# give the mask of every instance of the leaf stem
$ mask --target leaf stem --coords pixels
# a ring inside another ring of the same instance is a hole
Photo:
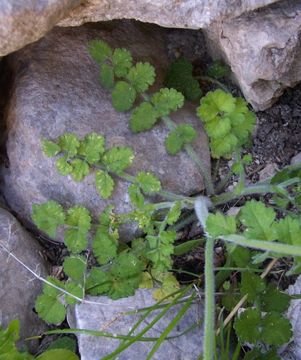
[[[196,76],[195,75],[196,79],[203,81],[210,82],[216,85],[221,88],[226,92],[230,93],[230,91],[226,86],[216,79],[213,78],[209,76]]]
[[[214,332],[215,324],[215,299],[214,294],[215,290],[214,279],[214,269],[213,265],[214,261],[214,244],[215,240],[208,235],[206,242],[205,251],[205,308],[204,331],[204,341],[203,360],[214,360],[215,340],[215,336]]]

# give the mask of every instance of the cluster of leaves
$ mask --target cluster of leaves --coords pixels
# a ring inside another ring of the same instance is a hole
[[[241,312],[234,322],[234,328],[241,344],[252,344],[256,347],[245,358],[250,360],[255,353],[261,354],[260,349],[262,344],[268,345],[268,350],[274,353],[276,347],[288,342],[292,335],[291,324],[283,315],[290,303],[290,296],[280,291],[272,284],[267,284],[264,279],[253,273],[265,259],[285,256],[285,254],[270,252],[259,252],[234,244],[227,244],[227,256],[231,261],[232,265],[249,270],[242,273],[240,285],[224,283],[226,294],[221,301],[227,310],[231,311],[241,297],[247,294],[247,302],[249,306]],[[265,206],[263,202],[251,200],[244,205],[237,216],[227,216],[220,213],[210,214],[207,220],[207,231],[212,237],[221,238],[235,234],[247,239],[258,241],[275,242],[297,246],[301,246],[301,225],[299,220],[289,215],[276,221],[276,212],[271,208]],[[300,273],[300,259],[297,255],[294,259],[295,263],[289,273]]]
[[[63,230],[65,244],[70,254],[64,261],[63,266],[64,273],[68,276],[68,280],[63,282],[53,278],[48,278],[48,284],[44,284],[43,293],[36,299],[36,309],[40,317],[49,323],[61,323],[66,315],[66,305],[73,305],[78,300],[83,299],[86,292],[94,295],[103,294],[107,295],[113,299],[133,295],[135,290],[144,283],[147,277],[162,284],[161,295],[165,294],[173,289],[177,282],[170,273],[167,278],[165,274],[172,268],[171,257],[174,251],[174,243],[177,233],[166,228],[175,223],[181,215],[182,206],[180,202],[175,203],[162,219],[156,219],[156,206],[146,202],[144,195],[160,191],[161,183],[154,175],[148,172],[139,172],[130,186],[128,191],[134,210],[127,214],[116,215],[113,211],[113,206],[109,206],[101,213],[98,223],[92,224],[92,218],[90,213],[85,207],[77,205],[65,211],[61,205],[54,201],[33,205],[32,218],[37,227],[52,238],[56,238],[59,227]],[[139,226],[146,234],[145,238],[133,240],[131,246],[120,246],[118,228],[120,224],[136,221]],[[91,239],[93,254],[98,263],[97,267],[87,270],[87,260],[84,253],[88,246],[89,239]],[[159,292],[154,296],[159,297]]]
[[[145,93],[155,81],[155,70],[151,64],[139,62],[133,66],[132,55],[128,50],[117,48],[113,51],[103,40],[93,40],[89,46],[89,52],[91,56],[98,64],[100,68],[100,82],[106,88],[112,91],[112,103],[114,108],[118,111],[127,111],[132,109],[129,126],[133,133],[138,133],[152,129],[161,118],[167,117],[171,113],[182,107],[184,103],[184,95],[174,86],[170,88],[163,88],[149,96]],[[165,142],[168,153],[174,155],[180,151],[184,145],[193,141],[196,137],[196,132],[191,125],[186,124],[179,126],[171,132]],[[191,83],[196,80],[192,78],[192,64],[186,63],[183,75]],[[138,105],[133,108],[135,101],[138,100],[138,94],[142,100]]]
[[[78,360],[78,356],[74,353],[75,349],[69,349],[63,348],[58,345],[53,344],[53,346],[41,354],[36,357],[31,355],[25,351],[21,351],[17,348],[16,344],[20,337],[20,324],[18,320],[12,320],[8,325],[6,329],[2,329],[0,326],[0,360],[35,360],[33,359],[42,360],[53,360],[54,358],[58,360]]]
[[[53,141],[47,140],[42,140],[42,145],[44,154],[49,157],[59,157],[56,161],[56,167],[59,173],[64,176],[70,175],[76,181],[81,181],[89,174],[91,169],[97,169],[95,172],[95,182],[96,188],[100,196],[105,199],[109,198],[113,192],[115,183],[109,173],[121,174],[132,164],[134,157],[133,150],[129,147],[118,146],[105,149],[105,137],[96,133],[89,133],[81,141],[74,133],[65,133]]]
[[[207,72],[207,75],[213,78],[218,80],[229,75],[230,73],[230,68],[220,60],[215,60],[208,68],[206,74]]]
[[[190,61],[185,58],[179,58],[172,63],[168,71],[165,79],[165,83],[168,88],[173,88],[182,93],[187,100],[192,101],[198,101],[202,94],[198,80],[193,76],[193,67]]]
[[[248,109],[247,104],[242,98],[235,98],[230,94],[219,89],[208,93],[201,100],[200,105],[197,110],[197,114],[204,124],[206,132],[210,140],[210,144],[211,154],[213,158],[221,158],[219,157],[231,158],[234,151],[247,143],[250,139],[255,123],[255,115]]]

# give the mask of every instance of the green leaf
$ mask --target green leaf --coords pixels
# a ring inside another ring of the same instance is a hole
[[[161,189],[161,183],[159,179],[156,176],[149,172],[139,172],[136,178],[137,183],[142,190],[142,191],[146,193],[150,193],[159,192]]]
[[[230,68],[220,60],[215,60],[209,67],[207,71],[208,76],[212,77],[216,79],[220,79],[221,78],[229,75],[230,73]]]
[[[85,159],[89,164],[93,164],[97,163],[100,159],[104,152],[104,145],[105,141],[103,136],[98,134],[94,132],[87,134],[84,139],[80,143],[79,154],[85,157]]]
[[[298,221],[298,219],[293,218],[290,216],[286,216],[285,218],[280,220],[278,223],[274,224],[274,228],[276,231],[277,235],[277,239],[282,242],[285,243],[298,246],[301,246],[301,228],[300,221]]]
[[[53,157],[58,154],[61,150],[60,146],[54,142],[52,141],[46,140],[42,140],[42,149],[44,153],[47,157]]]
[[[73,280],[77,282],[82,283],[86,269],[87,265],[87,263],[86,259],[82,256],[77,255],[77,256],[72,255],[65,258],[63,263],[63,267],[65,274]]]
[[[197,247],[202,243],[201,239],[195,239],[197,240],[193,240],[185,241],[185,242],[174,247],[174,255],[179,256],[184,254],[187,253],[193,249]]]
[[[68,157],[74,157],[77,153],[78,148],[80,144],[78,139],[76,135],[71,133],[65,133],[58,138],[58,143],[62,151],[66,152]]]
[[[121,173],[132,164],[134,158],[134,154],[132,149],[128,147],[113,147],[108,150],[105,153],[102,160],[108,171],[115,172],[113,173],[119,174]]]
[[[93,295],[97,295],[106,294],[110,289],[112,284],[110,276],[108,273],[103,271],[99,268],[93,267],[90,272],[86,282],[86,290],[89,294]]]
[[[39,360],[79,360],[78,356],[71,351],[66,349],[50,349],[52,350],[48,350],[40,355],[35,359]]]
[[[46,279],[50,284],[44,283],[43,286],[43,293],[50,296],[55,298],[62,294],[61,290],[60,290],[57,288],[64,289],[64,283],[63,283],[56,278],[49,276]],[[50,285],[51,283],[53,285]]]
[[[44,320],[46,322],[50,324],[59,324],[64,321],[64,320],[66,316],[66,310],[64,305],[55,297],[46,294],[42,294],[37,297],[35,304],[35,308],[40,318]]]
[[[206,124],[206,131],[208,135],[211,139],[220,139],[227,135],[231,130],[231,122],[230,118],[226,117],[221,118],[223,119],[215,118],[211,120],[211,121]]]
[[[158,118],[159,117],[168,116],[171,112],[177,110],[177,109],[182,107],[184,103],[184,99],[183,94],[172,88],[170,89],[166,88],[162,88],[159,92],[155,93],[152,97],[152,102],[156,110]]]
[[[246,228],[244,233],[247,238],[252,239],[268,240],[269,241],[276,240],[277,236],[272,226],[276,216],[275,211],[271,208],[267,208],[263,203],[259,201],[251,200],[246,203],[241,209],[239,218],[240,220]]]
[[[128,193],[132,204],[136,207],[139,208],[143,207],[144,203],[144,198],[143,194],[142,194],[139,186],[135,184],[131,184],[128,189]]]
[[[280,291],[274,284],[269,284],[267,288],[263,293],[261,296],[263,311],[268,312],[276,312],[280,313],[285,312],[288,308],[290,304],[291,299],[289,295],[285,293]]]
[[[84,295],[84,290],[80,284],[72,282],[68,282],[65,284],[65,288],[67,292],[73,295],[71,296],[66,294],[65,296],[65,300],[68,305],[74,305],[79,301],[72,296],[74,296],[76,296],[78,298],[83,299],[85,294]]]
[[[85,207],[78,205],[77,206],[71,207],[68,211],[67,213],[66,224],[70,226],[75,227],[80,230],[84,232],[88,232],[90,230],[91,226],[91,217],[89,212]]]
[[[215,213],[217,214],[209,214],[206,224],[206,230],[212,237],[216,238],[221,235],[226,235],[235,234],[236,232],[236,221],[234,216],[226,216],[220,213]]]
[[[242,275],[241,285],[240,289],[242,295],[248,295],[247,301],[251,302],[251,303],[255,301],[260,294],[263,293],[266,288],[266,286],[264,280],[259,276],[253,273],[249,272],[243,272]]]
[[[87,176],[89,173],[89,165],[84,161],[80,159],[76,159],[71,161],[72,169],[71,175],[74,180],[78,182],[82,181],[86,175]]]
[[[166,76],[165,83],[168,88],[173,88],[180,92],[184,95],[187,100],[194,101],[200,99],[202,93],[200,87],[199,83],[193,76],[193,67],[191,63],[187,59],[183,58],[179,58],[174,62],[171,65]]]
[[[87,249],[88,243],[87,234],[88,233],[84,231],[79,229],[67,229],[65,232],[64,236],[64,240],[65,244],[70,252],[75,253],[79,253]]]
[[[114,108],[118,111],[123,112],[129,110],[132,106],[136,98],[136,92],[133,86],[130,84],[124,81],[118,81],[116,84],[112,93],[112,103]]]
[[[114,261],[114,262],[111,268],[111,274],[121,279],[124,279],[139,275],[140,275],[143,268],[143,266],[140,260],[133,254],[129,252],[123,252],[118,255],[118,256]]]
[[[100,77],[99,77],[101,85],[107,89],[112,89],[114,86],[114,74],[112,66],[105,63],[103,64],[101,64],[100,69]]]
[[[234,327],[237,335],[241,343],[248,342],[254,344],[259,340],[261,340],[261,315],[259,309],[254,309],[248,308],[239,315],[236,319],[234,323]]]
[[[173,274],[169,273],[164,273],[163,276],[162,281],[163,279],[162,286],[158,289],[156,289],[153,293],[152,297],[156,300],[159,301],[180,289],[180,285],[179,283]]]
[[[167,151],[170,155],[174,155],[178,153],[183,147],[186,144],[190,143],[197,138],[197,133],[191,125],[185,124],[181,124],[169,133],[168,137],[165,140],[165,146],[167,150]]]
[[[117,239],[118,240],[114,234],[111,234],[106,231],[101,227],[100,226],[97,230],[93,240],[92,246],[94,255],[96,257],[99,264],[102,265],[107,263],[116,257],[117,253],[118,243]]]
[[[234,262],[237,267],[246,268],[250,267],[251,263],[251,251],[247,248],[229,243],[226,244],[228,253],[231,258]]]
[[[289,320],[279,315],[279,313],[267,313],[262,321],[262,327],[261,340],[267,344],[272,345],[279,346],[284,344],[288,342],[292,336],[292,329],[291,324]]]
[[[77,344],[75,339],[68,336],[62,336],[51,342],[52,343],[48,346],[47,351],[55,349],[62,349],[69,350],[73,352],[75,352],[77,347]]]
[[[54,201],[49,201],[43,204],[34,204],[32,208],[32,218],[35,224],[38,228],[44,232],[49,236],[53,238],[56,237],[57,227],[64,224],[65,220],[65,216],[64,211],[61,205]]]
[[[256,348],[255,348],[251,351],[247,352],[247,353],[243,359],[244,360],[281,360],[280,357],[277,356],[277,351],[274,349],[264,353],[261,353],[260,349]]]
[[[181,202],[176,202],[170,209],[170,211],[168,212],[166,220],[168,225],[172,225],[177,222],[181,214],[181,209],[182,207]]]
[[[115,49],[113,54],[112,61],[114,68],[115,75],[118,77],[126,77],[127,74],[129,70],[132,66],[132,58],[131,54],[128,50],[120,48],[116,49]]]
[[[68,161],[68,157],[66,155],[62,157],[61,157],[56,160],[56,167],[58,171],[61,175],[66,176],[70,174],[73,170],[73,168]]]
[[[127,75],[127,79],[129,80],[131,84],[138,93],[140,93],[144,92],[154,83],[155,79],[155,71],[153,66],[146,62],[145,63],[139,62],[136,65],[130,69]]]
[[[133,133],[137,133],[149,130],[155,125],[158,119],[158,115],[154,107],[148,102],[143,102],[133,110],[130,120],[130,129]]]
[[[107,43],[101,40],[93,40],[89,42],[88,50],[91,56],[96,62],[100,64],[109,59],[112,55],[112,51],[110,47],[109,47]]]
[[[114,188],[114,181],[112,177],[105,171],[99,170],[97,170],[95,174],[95,180],[96,188],[98,192],[103,199],[107,199],[108,198],[112,195]]]
[[[280,184],[286,181],[296,177],[301,179],[301,163],[300,163],[298,164],[297,164],[285,167],[285,168],[278,172],[276,174],[271,180],[271,184]]]

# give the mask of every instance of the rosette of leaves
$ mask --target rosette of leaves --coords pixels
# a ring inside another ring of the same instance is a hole
[[[173,88],[180,92],[184,95],[187,100],[192,101],[196,101],[200,99],[202,92],[198,81],[193,75],[193,67],[190,61],[183,57],[176,60],[171,64],[165,79],[165,85],[169,88]]]
[[[208,93],[201,100],[200,105],[197,110],[197,114],[203,123],[207,134],[210,140],[210,144],[211,154],[213,158],[218,158],[222,157],[226,158],[230,158],[235,150],[245,145],[249,142],[255,123],[255,115],[248,109],[247,104],[242,98],[235,98],[230,94],[219,89]]]
[[[105,150],[105,138],[101,135],[92,132],[88,134],[81,140],[74,134],[70,133],[66,133],[62,135],[57,139],[53,141],[47,140],[42,140],[42,146],[44,154],[49,157],[57,157],[56,163],[56,167],[59,173],[64,176],[70,175],[76,181],[82,181],[92,170],[96,169],[94,176],[96,188],[100,196],[105,199],[109,198],[113,193],[115,182],[110,173],[118,174],[117,175],[121,173],[131,165],[134,158],[133,150],[129,147],[122,146],[112,147]]]

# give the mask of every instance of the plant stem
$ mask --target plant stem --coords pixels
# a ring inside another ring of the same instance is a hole
[[[214,259],[214,239],[208,236],[206,241],[205,254],[205,305],[204,334],[204,343],[203,360],[214,360],[214,350],[215,336],[214,332],[215,324],[215,299],[214,294],[215,290],[214,279],[214,269],[213,265]]]
[[[215,84],[221,88],[226,92],[230,93],[230,90],[223,84],[219,81],[211,77],[207,76],[196,76],[197,79]]]

